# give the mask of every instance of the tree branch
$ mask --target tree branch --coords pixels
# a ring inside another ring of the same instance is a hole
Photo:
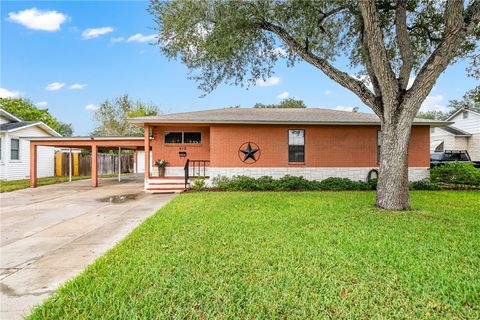
[[[472,34],[475,30],[475,28],[480,28],[480,0],[474,0],[466,10],[464,21],[466,29],[466,33],[468,34]]]
[[[385,47],[382,31],[380,26],[377,7],[375,1],[359,1],[359,5],[363,21],[364,42],[370,57],[372,69],[377,79],[384,102],[391,101],[395,101],[397,97],[398,87],[396,78],[389,61]],[[388,103],[384,103],[384,112],[387,107]]]
[[[418,111],[422,103],[433,87],[436,81],[440,75],[446,68],[452,60],[458,53],[458,49],[465,38],[467,34],[464,21],[463,8],[463,1],[453,0],[447,0],[444,13],[445,27],[443,39],[440,44],[427,60],[419,72],[413,85],[406,95],[404,101],[405,106],[406,104],[416,106],[413,108],[403,108],[404,115],[410,118],[414,117]],[[475,0],[467,10],[467,14],[473,9],[478,8],[480,4],[478,0]],[[480,17],[479,9],[476,12],[472,13],[470,21],[478,21]]]
[[[317,56],[311,52],[305,49],[305,47],[297,41],[285,30],[281,27],[266,21],[264,21],[257,24],[257,27],[275,34],[281,38],[290,48],[294,52],[298,54],[302,59],[318,68],[330,78],[354,93],[379,116],[381,115],[380,109],[373,94],[365,85],[362,81],[355,79],[346,73],[339,70],[330,64],[328,61]]]
[[[406,1],[398,0],[395,16],[396,34],[396,39],[399,49],[402,62],[398,79],[399,86],[401,90],[406,90],[411,72],[413,67],[413,58],[412,47],[407,28],[406,17]]]

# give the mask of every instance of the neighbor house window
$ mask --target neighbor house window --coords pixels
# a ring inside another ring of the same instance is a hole
[[[380,160],[381,151],[382,139],[382,133],[379,129],[377,132],[377,161],[379,164]]]
[[[468,111],[464,111],[463,114],[463,119],[468,119]]]
[[[167,144],[200,144],[201,142],[201,132],[165,132],[164,137],[164,143]]]
[[[432,127],[431,126],[430,131],[431,134],[435,133],[435,129],[436,128]]]
[[[11,139],[11,155],[10,159],[13,160],[19,160],[19,139]]]
[[[305,162],[305,155],[304,138],[305,130],[288,130],[288,162]]]

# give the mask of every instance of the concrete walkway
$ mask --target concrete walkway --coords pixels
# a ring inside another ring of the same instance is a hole
[[[114,179],[101,179],[99,188],[94,189],[90,187],[90,180],[79,181],[11,192],[0,194],[0,231],[1,235],[0,246],[0,319],[19,319],[29,314],[31,308],[44,300],[68,279],[80,273],[85,267],[127,235],[147,217],[174,198],[174,194],[150,194],[143,192],[143,178],[128,177],[120,183]],[[115,197],[110,202],[110,196],[131,194],[130,199]]]

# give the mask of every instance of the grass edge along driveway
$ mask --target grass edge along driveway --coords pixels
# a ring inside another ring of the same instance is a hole
[[[29,188],[30,186],[30,179],[23,179],[21,180],[12,180],[0,181],[0,193],[7,192]],[[69,182],[69,177],[65,176],[56,176],[52,177],[43,177],[37,179],[37,187],[54,184]],[[72,181],[83,180],[92,178],[89,176],[72,176]],[[117,176],[119,174],[109,174],[107,175],[103,175],[98,178],[108,178]],[[125,173],[121,175],[126,175]]]
[[[89,318],[116,319],[146,319],[195,318],[199,319],[264,318],[335,318],[352,319],[375,318],[463,318],[480,319],[480,236],[479,193],[451,191],[425,192],[411,192],[414,212],[388,212],[373,208],[374,192],[226,193],[194,193],[181,195],[146,221],[115,247],[86,269],[82,274],[66,284],[27,319],[66,319]]]

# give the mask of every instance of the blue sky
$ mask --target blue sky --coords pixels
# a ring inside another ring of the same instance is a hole
[[[65,122],[72,123],[77,135],[87,134],[93,130],[93,109],[106,99],[127,93],[133,98],[158,105],[164,113],[191,111],[237,105],[244,107],[253,106],[256,102],[275,103],[287,96],[303,99],[308,106],[347,110],[356,105],[364,112],[371,112],[356,96],[340,86],[306,63],[301,63],[289,69],[282,59],[277,64],[274,77],[265,83],[248,89],[224,85],[202,98],[195,82],[187,79],[189,71],[180,62],[167,60],[157,48],[150,44],[154,34],[152,17],[146,11],[148,1],[2,1],[0,5],[1,29],[0,68],[0,96],[18,96],[30,99],[40,107],[49,109],[54,116]],[[465,91],[475,86],[475,80],[466,76],[465,63],[461,62],[452,66],[443,74],[424,104],[423,109],[444,110],[450,99],[460,98]]]

